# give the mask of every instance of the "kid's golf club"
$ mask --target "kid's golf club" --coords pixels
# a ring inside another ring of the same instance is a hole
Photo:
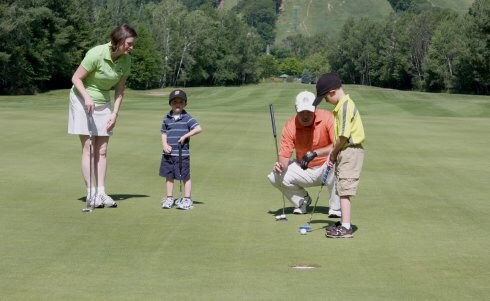
[[[327,181],[327,178],[332,167],[333,167],[333,163],[330,160],[327,162],[327,166],[322,178],[321,183],[320,189],[318,193],[308,222],[304,224],[299,227],[301,234],[304,234],[305,230],[307,232],[311,232],[312,230],[311,224],[312,218],[316,208],[317,204],[318,201],[323,188]]]
[[[179,173],[179,182],[180,186],[179,187],[180,193],[179,197],[176,201],[176,205],[177,203],[178,207],[183,200],[182,193],[182,149],[183,145],[180,143],[178,143],[178,155]]]
[[[276,153],[276,160],[279,161],[279,157],[277,139],[276,128],[274,110],[272,103],[271,105],[270,103],[269,108],[273,135],[275,143]],[[282,184],[281,182],[280,190],[281,190],[283,205],[282,210],[282,214],[280,215],[275,216],[276,221],[287,221],[287,217],[285,214],[285,199]]]

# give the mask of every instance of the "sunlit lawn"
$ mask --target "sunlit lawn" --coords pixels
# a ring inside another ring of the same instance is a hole
[[[189,111],[202,125],[205,132],[191,139],[194,210],[186,211],[160,209],[160,200],[165,194],[163,179],[157,177],[161,151],[159,131],[162,117],[168,110],[167,89],[148,91],[127,91],[115,134],[110,143],[107,191],[120,202],[117,209],[103,209],[87,214],[82,213],[84,189],[80,169],[80,147],[78,138],[67,134],[67,90],[31,96],[0,97],[0,205],[0,292],[2,300],[313,300],[486,300],[490,294],[490,239],[488,171],[490,167],[490,97],[406,92],[356,86],[346,87],[360,110],[367,134],[365,163],[358,195],[353,202],[353,221],[357,229],[352,240],[326,240],[323,227],[334,221],[326,216],[327,194],[322,193],[317,214],[313,218],[314,231],[304,236],[298,234],[298,226],[306,222],[310,216],[289,216],[288,222],[274,222],[274,213],[282,207],[281,194],[267,183],[266,177],[276,157],[268,110],[269,103],[274,103],[278,128],[294,113],[293,97],[304,88],[314,92],[314,86],[291,83],[264,83],[244,87],[188,88]],[[320,268],[309,270],[297,270],[289,267],[296,264],[314,264]],[[312,188],[309,194],[316,195],[319,188]],[[332,109],[324,102],[322,108]]]

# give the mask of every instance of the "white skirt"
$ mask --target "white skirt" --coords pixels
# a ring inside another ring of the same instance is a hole
[[[84,135],[89,135],[91,130],[93,136],[112,136],[112,131],[107,132],[106,128],[108,119],[112,113],[112,103],[110,102],[103,104],[96,104],[94,112],[90,115],[85,110],[83,97],[77,95],[72,91],[70,91],[69,100],[68,132],[69,134]]]

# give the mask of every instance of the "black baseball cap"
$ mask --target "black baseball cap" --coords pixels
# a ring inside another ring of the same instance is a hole
[[[183,90],[177,89],[171,92],[169,96],[169,105],[173,99],[178,98],[183,99],[187,104],[187,98],[186,94]]]
[[[336,73],[328,73],[321,75],[316,84],[316,90],[317,92],[315,101],[313,103],[314,106],[316,106],[320,103],[321,103],[326,94],[330,91],[341,87],[342,86],[342,82],[340,76]]]

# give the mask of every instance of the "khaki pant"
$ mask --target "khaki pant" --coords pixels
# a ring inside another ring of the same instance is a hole
[[[339,153],[336,164],[335,177],[337,195],[341,196],[355,196],[357,192],[358,186],[363,164],[364,158],[364,150],[362,146],[352,146],[344,149]]]
[[[320,166],[303,170],[296,161],[290,161],[287,169],[285,172],[281,173],[272,172],[267,176],[272,185],[278,189],[283,191],[285,197],[298,209],[300,202],[304,200],[307,195],[306,187],[311,187],[320,186],[322,178],[326,168],[326,163]],[[334,172],[335,168],[333,167],[328,176],[326,185],[330,194],[329,208],[335,210],[340,210],[340,197],[335,193]]]

